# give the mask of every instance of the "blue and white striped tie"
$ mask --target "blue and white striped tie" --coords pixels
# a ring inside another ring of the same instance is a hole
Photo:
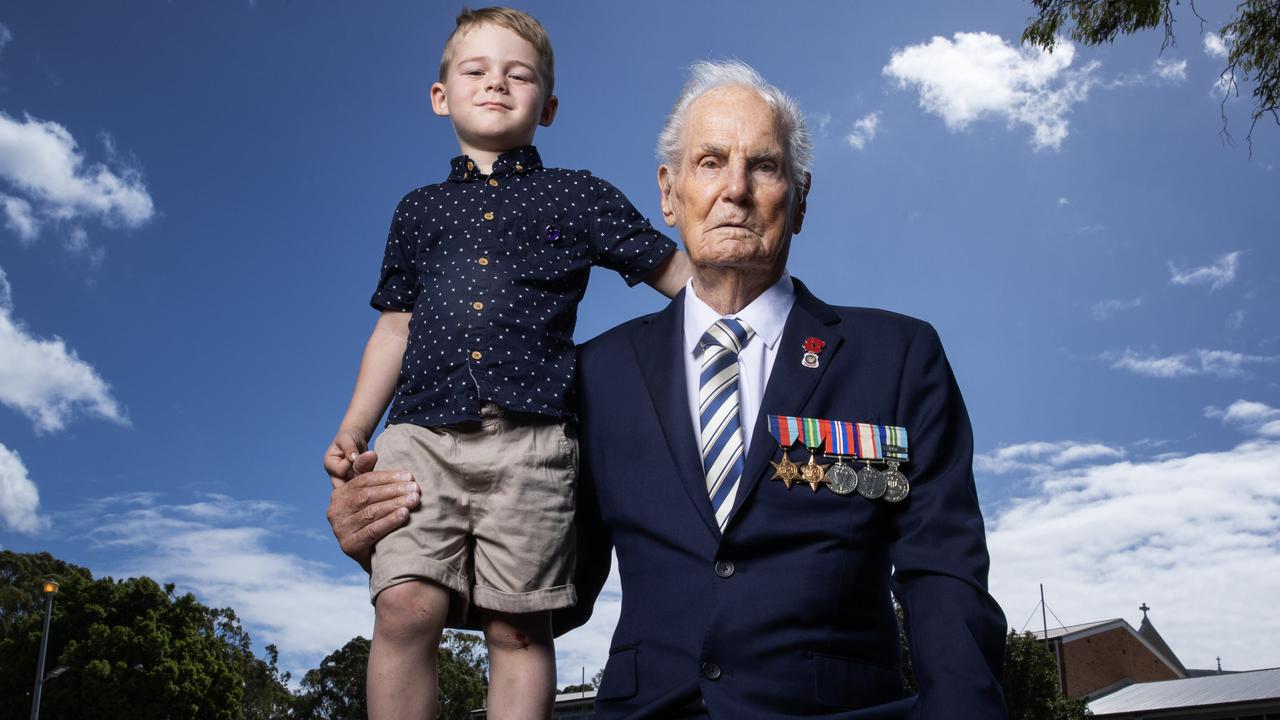
[[[753,335],[751,328],[741,321],[733,318],[721,318],[705,333],[700,342],[703,351],[700,376],[699,409],[701,427],[702,459],[708,491],[718,525],[722,530],[733,507],[744,464],[744,442],[740,419],[738,354]]]

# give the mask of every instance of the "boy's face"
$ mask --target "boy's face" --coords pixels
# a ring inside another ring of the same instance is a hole
[[[485,23],[455,38],[452,57],[443,83],[434,83],[431,88],[432,107],[436,114],[450,117],[463,152],[469,154],[479,151],[495,153],[530,144],[537,125],[549,126],[554,118],[557,102],[554,96],[544,98],[546,85],[537,51],[530,43],[505,27]]]

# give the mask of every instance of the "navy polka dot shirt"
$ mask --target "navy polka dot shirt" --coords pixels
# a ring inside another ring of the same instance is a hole
[[[528,146],[501,154],[486,177],[466,155],[452,159],[448,181],[413,190],[399,202],[390,228],[379,283],[370,303],[379,310],[411,311],[409,337],[387,423],[411,423],[427,427],[479,419],[480,404],[488,400],[511,410],[564,419],[573,418],[574,332],[578,304],[584,294],[592,264],[614,269],[632,286],[643,280],[675,250],[675,243],[654,229],[616,188],[586,171],[543,168],[535,147]]]

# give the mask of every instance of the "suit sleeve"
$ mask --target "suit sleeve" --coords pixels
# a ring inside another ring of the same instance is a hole
[[[912,486],[906,505],[894,517],[890,553],[894,568],[894,593],[903,607],[913,669],[920,694],[912,718],[1003,718],[1007,716],[1001,686],[1006,618],[987,590],[988,557],[984,527],[972,475],[972,433],[965,406],[934,328],[922,323],[907,352],[898,405],[899,422],[909,433],[911,464],[903,466]]]
[[[590,619],[595,602],[609,575],[612,557],[612,544],[610,536],[603,524],[592,469],[590,448],[591,409],[586,401],[579,401],[579,425],[583,442],[580,446],[574,533],[576,545],[576,566],[574,582],[577,596],[577,605],[553,611],[552,621],[554,636],[559,636],[586,623]],[[586,359],[580,349],[577,379],[577,397],[583,399],[589,397],[583,390],[583,376],[590,374],[586,367]]]

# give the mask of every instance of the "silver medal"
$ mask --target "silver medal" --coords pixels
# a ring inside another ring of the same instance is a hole
[[[887,485],[887,480],[882,472],[872,467],[868,462],[858,473],[859,477],[856,489],[859,494],[868,499],[877,499],[885,493]]]
[[[909,492],[909,483],[905,475],[898,469],[898,461],[889,461],[887,470],[881,472],[880,476],[885,479],[886,487],[883,497],[888,502],[899,502],[906,498]]]
[[[826,469],[826,481],[830,490],[834,493],[841,495],[848,495],[853,493],[857,488],[859,480],[857,471],[850,465],[837,456],[837,461]]]

